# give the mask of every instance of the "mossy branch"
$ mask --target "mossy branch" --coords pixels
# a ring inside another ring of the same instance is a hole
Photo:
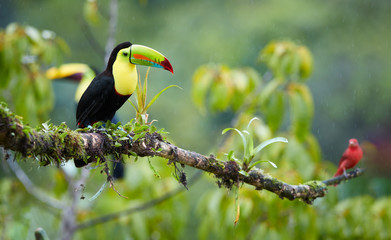
[[[214,155],[207,156],[180,148],[164,140],[160,134],[156,133],[147,133],[130,144],[128,140],[124,140],[111,136],[107,133],[92,133],[73,131],[63,125],[58,129],[44,130],[36,130],[24,125],[19,117],[10,112],[5,105],[0,105],[0,146],[7,149],[20,153],[24,156],[34,156],[42,165],[53,164],[59,164],[74,159],[88,159],[88,162],[96,162],[105,158],[103,157],[110,154],[124,154],[128,155],[135,154],[140,157],[149,156],[158,156],[180,164],[187,165],[214,174],[217,178],[219,184],[229,188],[242,182],[246,183],[253,186],[258,190],[264,189],[274,193],[280,197],[290,199],[288,200],[300,199],[307,203],[312,203],[314,199],[325,196],[327,192],[327,186],[361,175],[363,171],[336,179],[322,181],[312,181],[305,184],[297,185],[290,185],[263,173],[260,169],[254,168],[246,176],[239,173],[240,169],[239,165],[233,161],[223,161],[216,159]]]

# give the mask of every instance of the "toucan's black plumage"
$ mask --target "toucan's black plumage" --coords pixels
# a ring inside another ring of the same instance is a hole
[[[137,73],[135,69],[135,65],[143,65],[156,67],[165,69],[173,73],[172,67],[169,61],[160,53],[150,48],[140,45],[133,45],[129,42],[125,42],[116,46],[111,53],[106,69],[95,77],[82,96],[77,106],[76,118],[78,127],[87,127],[99,121],[104,121],[111,120],[117,111],[132,94],[137,84]],[[86,165],[83,160],[79,161],[75,160],[75,166],[80,167]]]
[[[104,121],[111,120],[114,116],[115,112],[120,108],[131,95],[125,95],[125,96],[117,94],[114,87],[113,77],[105,74],[107,73],[105,71],[97,76],[91,83],[86,92],[82,97],[78,105],[77,110],[77,123],[79,127],[86,127],[95,123],[99,121]]]
[[[116,111],[120,108],[131,95],[126,95],[124,96],[117,93],[114,87],[114,79],[112,69],[113,64],[120,49],[126,48],[131,46],[131,42],[124,42],[115,47],[110,56],[106,69],[95,77],[80,99],[77,109],[76,117],[77,123],[79,127],[86,127],[100,121],[112,120]]]

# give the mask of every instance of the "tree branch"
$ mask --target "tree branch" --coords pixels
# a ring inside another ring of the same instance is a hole
[[[355,178],[364,174],[365,170],[366,169],[361,168],[357,168],[352,171],[348,172],[345,174],[325,180],[322,182],[328,186],[340,184],[341,182],[349,180]]]
[[[214,155],[207,156],[180,148],[168,142],[163,140],[162,136],[157,133],[147,133],[141,138],[130,144],[128,140],[120,140],[108,135],[108,133],[82,133],[74,131],[64,127],[56,129],[45,129],[37,131],[27,126],[24,126],[20,119],[11,112],[2,104],[0,107],[0,145],[6,148],[20,153],[24,156],[35,156],[44,166],[50,163],[58,164],[73,159],[88,159],[88,162],[96,162],[103,159],[105,155],[112,154],[125,154],[130,155],[132,152],[141,157],[148,156],[158,156],[181,164],[190,166],[213,174],[217,177],[219,185],[223,185],[228,188],[241,182],[254,186],[258,190],[264,189],[276,194],[281,198],[286,198],[290,200],[300,199],[307,203],[312,203],[316,198],[325,196],[327,192],[327,186],[336,183],[335,181],[311,181],[305,184],[297,185],[290,185],[266,174],[263,174],[262,170],[255,168],[246,175],[239,173],[240,169],[239,165],[233,161],[223,161],[216,159]],[[350,175],[349,179],[361,175],[362,174]]]

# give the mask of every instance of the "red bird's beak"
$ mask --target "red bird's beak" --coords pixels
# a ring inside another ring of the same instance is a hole
[[[352,138],[349,142],[349,146],[357,146],[358,144],[357,140],[353,139]]]

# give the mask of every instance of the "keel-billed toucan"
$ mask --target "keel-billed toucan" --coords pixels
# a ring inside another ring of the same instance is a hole
[[[173,69],[169,61],[160,53],[155,50],[145,46],[132,44],[129,42],[125,42],[116,46],[113,50],[108,61],[106,69],[95,77],[82,96],[77,106],[76,119],[78,127],[85,127],[90,126],[99,121],[103,121],[112,120],[115,113],[135,91],[138,81],[138,74],[136,69],[136,65],[142,65],[162,68],[173,73]],[[83,161],[75,160],[75,166],[81,167],[87,164]]]
[[[138,74],[136,69],[136,65],[142,65],[162,68],[173,73],[173,69],[169,61],[160,53],[148,47],[140,45],[133,45],[129,42],[125,42],[116,46],[113,50],[108,61],[106,69],[95,77],[82,96],[77,107],[76,119],[78,127],[85,127],[90,126],[99,121],[104,121],[111,120],[116,112],[132,94],[136,88],[138,80]]]

